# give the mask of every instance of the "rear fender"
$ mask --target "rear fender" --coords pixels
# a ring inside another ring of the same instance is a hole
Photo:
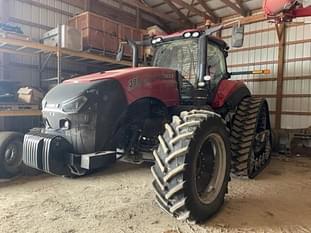
[[[248,96],[252,96],[247,86],[241,81],[226,80],[222,80],[219,85],[217,89],[212,102],[212,106],[214,109],[218,109],[222,108],[226,106],[227,108],[234,109],[241,101],[243,99]]]

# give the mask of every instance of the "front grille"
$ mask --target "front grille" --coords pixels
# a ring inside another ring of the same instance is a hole
[[[23,161],[27,166],[38,169],[42,170],[42,166],[39,166],[41,158],[37,155],[42,155],[43,139],[45,139],[39,136],[26,134],[24,138],[23,149]]]
[[[30,133],[25,135],[24,139],[23,150],[23,160],[24,164],[30,167],[47,172],[53,174],[62,175],[66,174],[66,157],[68,150],[68,142],[63,138],[59,136],[37,133]]]

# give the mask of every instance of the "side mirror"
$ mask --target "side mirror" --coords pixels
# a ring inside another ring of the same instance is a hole
[[[119,61],[121,61],[123,57],[124,53],[124,43],[121,42],[119,46],[118,51],[116,56],[116,60]]]
[[[234,27],[233,25],[232,36],[232,47],[237,48],[243,47],[244,39],[244,26],[239,25],[235,25]]]

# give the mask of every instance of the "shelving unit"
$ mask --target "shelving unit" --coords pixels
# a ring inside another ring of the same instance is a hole
[[[17,54],[27,56],[38,56],[39,60],[39,75],[41,81],[42,77],[42,74],[48,63],[50,59],[55,55],[57,62],[56,71],[57,69],[57,76],[46,80],[47,81],[57,81],[58,83],[62,82],[62,62],[67,61],[82,64],[101,67],[104,69],[113,69],[127,67],[131,66],[131,63],[126,61],[117,61],[112,58],[95,54],[88,52],[79,52],[61,48],[49,46],[35,42],[30,41],[26,40],[15,39],[0,37],[0,53]],[[0,117],[32,116],[41,116],[41,111],[38,109],[19,109],[15,110],[0,110]]]
[[[4,103],[0,103],[0,117],[29,117],[33,116],[33,117],[37,116],[41,116],[41,110],[40,110],[38,105],[32,104],[20,104],[13,102],[7,102],[9,103],[2,102]]]
[[[33,116],[33,117],[37,116],[41,116],[41,110],[37,109],[39,110],[24,110],[8,111],[0,111],[0,117],[26,117]]]
[[[47,64],[49,60],[52,56],[56,56],[57,62],[57,77],[48,80],[54,80],[56,79],[59,84],[62,80],[62,62],[67,60],[73,62],[81,64],[101,66],[105,69],[114,69],[119,68],[130,67],[131,63],[127,61],[117,61],[114,59],[109,57],[91,53],[89,52],[79,52],[62,48],[49,46],[35,42],[24,40],[15,39],[7,38],[0,37],[0,53],[18,54],[22,55],[31,56],[39,56],[39,71],[41,75]],[[42,55],[46,55],[45,59]]]

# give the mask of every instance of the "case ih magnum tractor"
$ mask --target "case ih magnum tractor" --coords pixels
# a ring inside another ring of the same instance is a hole
[[[155,161],[155,165],[151,169],[154,178],[153,185],[156,195],[156,201],[163,210],[181,220],[202,221],[210,217],[222,206],[230,177],[230,170],[234,175],[254,178],[270,161],[271,139],[268,104],[264,99],[252,97],[250,91],[242,82],[229,80],[230,76],[227,70],[226,61],[228,47],[224,42],[211,36],[213,32],[222,29],[219,27],[205,31],[189,30],[171,35],[154,38],[151,43],[155,49],[153,67],[137,67],[137,48],[135,43],[129,42],[133,49],[133,68],[103,72],[68,80],[51,90],[43,100],[43,115],[45,128],[34,130],[25,136],[23,159],[28,166],[56,175],[69,176],[81,176],[92,170],[104,167],[121,158],[130,162]]]

